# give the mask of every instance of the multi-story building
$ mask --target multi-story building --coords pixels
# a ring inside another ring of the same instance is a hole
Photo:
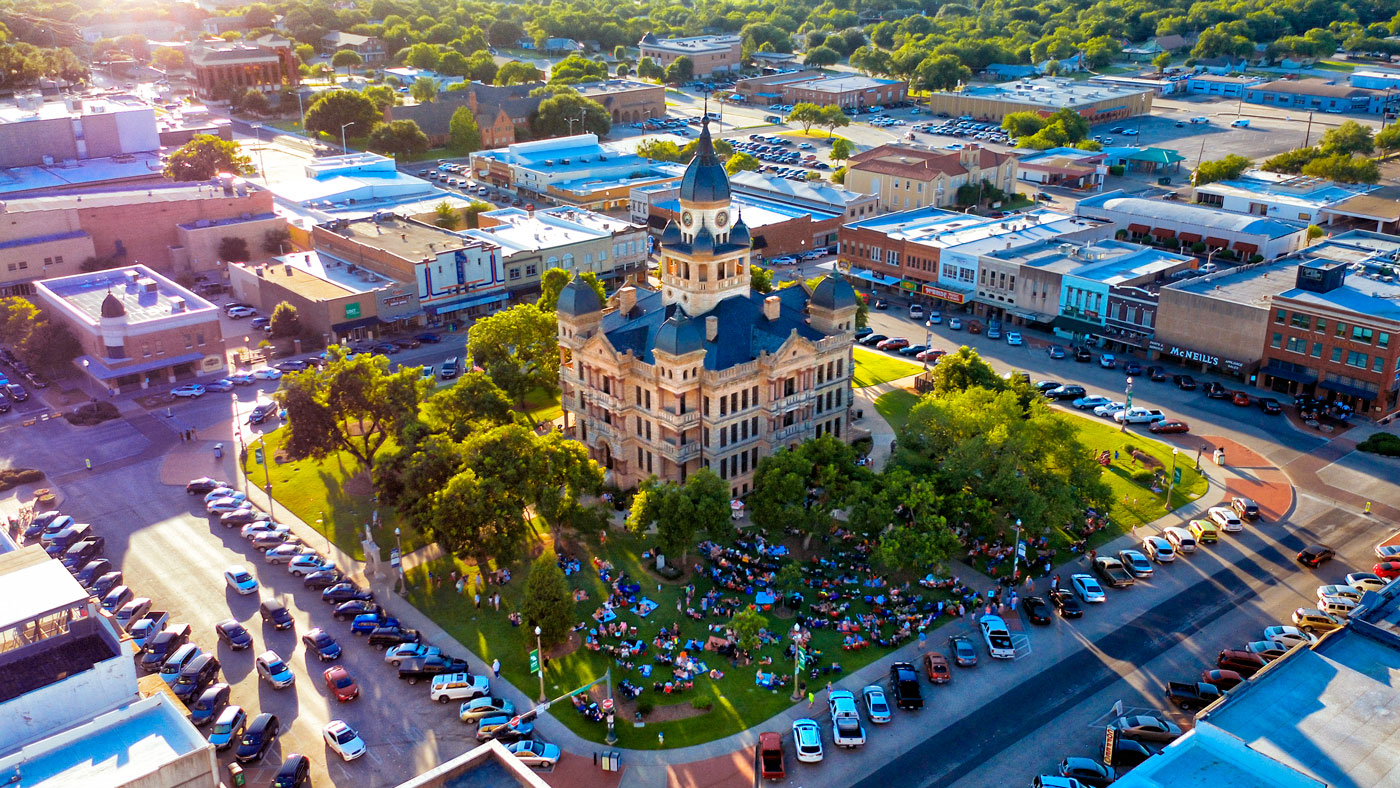
[[[341,50],[352,51],[361,56],[365,64],[371,66],[378,65],[384,61],[386,54],[382,40],[374,36],[369,36],[340,31],[331,31],[322,36],[319,43],[322,54],[331,55]]]
[[[848,161],[844,184],[850,190],[877,195],[882,211],[914,210],[925,206],[946,207],[959,202],[959,189],[964,186],[980,187],[984,181],[1008,193],[1014,192],[1017,175],[1017,158],[1009,153],[1000,153],[972,144],[956,151],[905,145],[886,144],[857,154]]]
[[[22,94],[11,104],[0,106],[0,167],[67,166],[74,161],[158,151],[161,146],[154,107],[134,97],[91,99],[72,97],[59,101],[45,101],[39,94]]]
[[[461,232],[464,238],[485,243],[499,250],[501,258],[499,274],[504,291],[517,298],[538,292],[541,277],[546,270],[557,267],[573,273],[592,272],[601,280],[615,284],[629,278],[643,277],[649,248],[645,225],[573,207],[559,207],[540,211],[506,208],[479,214],[479,227]]]
[[[1184,204],[1128,196],[1119,189],[1082,200],[1076,206],[1076,215],[1111,222],[1130,239],[1152,239],[1161,244],[1175,238],[1183,247],[1191,247],[1200,242],[1205,250],[1228,250],[1241,260],[1249,261],[1257,255],[1266,261],[1288,255],[1302,248],[1307,243],[1307,224],[1280,218],[1231,213],[1207,206]]]
[[[1261,170],[1252,170],[1235,179],[1216,182],[1194,187],[1194,202],[1232,212],[1283,219],[1311,224],[1330,225],[1338,216],[1331,211],[1355,197],[1376,192],[1380,187],[1366,184],[1340,184],[1330,180],[1308,176],[1274,173]],[[1400,216],[1400,202],[1390,199],[1394,204],[1391,212]]]
[[[1400,287],[1395,281],[1393,262],[1400,253],[1400,238],[1353,231],[1307,249],[1297,266],[1293,286],[1271,298],[1271,322],[1263,351],[1259,385],[1276,391],[1339,401],[1355,409],[1357,413],[1378,419],[1394,414],[1400,406]]]
[[[132,640],[58,561],[51,558],[36,544],[0,555],[0,630],[0,772],[8,783],[27,788],[62,788],[66,786],[101,786],[105,788],[218,788],[219,766],[213,746],[186,718],[186,711],[157,676],[152,687],[137,678]]]
[[[1105,162],[1106,154],[1102,151],[1091,151],[1062,147],[1026,154],[1017,160],[1017,177],[1022,181],[1033,184],[1078,189],[1086,189],[1101,186],[1108,171],[1108,166]]]
[[[989,300],[980,300],[976,293],[979,281],[986,285],[985,277],[979,274],[980,259],[992,250],[1017,248],[1045,241],[1080,242],[1105,238],[1113,233],[1111,225],[1041,209],[997,219],[933,208],[921,209],[879,216],[845,225],[840,232],[840,264],[857,279],[879,288],[926,296],[943,306],[961,307],[966,311],[985,314],[990,305],[1006,303],[991,296]],[[1028,298],[1016,319],[1036,323],[1042,315],[1035,314],[1043,305],[1051,318],[1057,311]],[[1039,292],[1060,294],[1058,287],[1045,286]]]
[[[1202,276],[1181,278],[1159,289],[1156,329],[1148,347],[1150,358],[1163,357],[1192,369],[1248,380],[1259,369],[1262,344],[1268,330],[1271,298],[1292,286],[1295,260],[1284,259],[1230,268]]]
[[[633,153],[624,153],[601,145],[594,133],[512,144],[506,149],[480,151],[471,155],[471,169],[478,180],[513,189],[526,196],[546,197],[556,202],[592,210],[603,211],[628,208],[632,188],[649,184],[674,182],[680,176],[667,166],[660,166]]]
[[[186,183],[143,188],[13,199],[0,204],[0,294],[31,294],[34,280],[77,274],[85,261],[96,260],[112,264],[139,263],[169,274],[222,271],[218,248],[225,237],[245,240],[250,252],[259,255],[267,233],[286,229],[286,220],[274,215],[272,193],[238,178],[228,177],[213,185]]]
[[[698,36],[673,39],[658,39],[648,31],[639,42],[640,56],[649,58],[664,68],[683,55],[693,62],[693,72],[696,77],[704,77],[719,73],[739,71],[742,67],[742,38],[736,34]]]
[[[713,149],[707,121],[703,126],[696,155],[685,171],[680,192],[681,220],[670,222],[661,236],[660,290],[651,291],[632,286],[620,288],[605,306],[578,277],[561,294],[558,307],[562,402],[572,435],[587,446],[591,457],[607,467],[615,483],[630,488],[651,475],[675,482],[706,466],[727,481],[735,497],[748,493],[760,457],[820,434],[848,438],[856,293],[840,275],[827,276],[810,291],[803,285],[762,295],[751,288],[749,265],[751,239],[745,223],[731,216],[730,183]]]
[[[49,318],[70,328],[84,352],[75,362],[79,369],[103,388],[113,392],[162,384],[223,371],[227,367],[218,307],[143,265],[124,268],[79,274],[36,282],[36,302]]]
[[[765,105],[809,102],[824,106],[834,105],[847,109],[898,103],[907,100],[908,82],[901,80],[881,79],[851,75],[832,77],[819,71],[794,69],[784,72],[741,79],[735,85],[734,92],[746,102]]]
[[[252,88],[266,93],[278,91],[285,86],[296,86],[300,83],[299,61],[290,41],[272,36],[267,36],[252,42],[208,41],[190,44],[188,54],[195,79],[197,95],[205,99],[226,99]]]
[[[993,85],[969,85],[957,92],[933,92],[929,98],[930,111],[955,117],[966,116],[986,122],[999,122],[1008,114],[1014,112],[1029,112],[1048,114],[1067,108],[1079,113],[1092,124],[1118,121],[1131,117],[1150,114],[1155,91],[1149,87],[1093,84],[1057,77],[1053,78],[1025,79]]]
[[[1207,72],[1194,74],[1187,78],[1185,90],[1190,94],[1209,95],[1238,98],[1243,96],[1247,89],[1264,81],[1256,77],[1251,77],[1215,74]]]
[[[280,303],[287,302],[296,308],[300,323],[308,333],[317,334],[328,344],[376,338],[386,331],[403,330],[422,325],[424,312],[411,283],[398,281],[378,274],[371,270],[313,251],[282,255],[263,263],[233,263],[229,267],[230,289],[236,299],[256,307],[264,314],[271,314]]]

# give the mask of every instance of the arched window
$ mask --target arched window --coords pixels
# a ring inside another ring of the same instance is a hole
[[[569,253],[563,254],[563,267],[567,269],[572,268],[574,264],[574,255]]]

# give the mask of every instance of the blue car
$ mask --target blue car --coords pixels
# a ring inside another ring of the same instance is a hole
[[[399,627],[399,622],[393,617],[382,617],[378,614],[362,614],[355,617],[351,630],[356,635],[368,634],[381,627]]]
[[[313,629],[303,636],[302,640],[307,649],[308,653],[314,653],[322,662],[336,660],[341,654],[341,647],[328,633],[319,627]]]
[[[218,716],[208,738],[209,742],[214,745],[217,751],[223,751],[233,745],[243,733],[247,723],[247,715],[240,706],[226,706]]]
[[[198,698],[190,707],[190,720],[194,725],[202,727],[216,720],[229,704],[231,688],[229,684],[220,682],[210,686],[201,693]]]

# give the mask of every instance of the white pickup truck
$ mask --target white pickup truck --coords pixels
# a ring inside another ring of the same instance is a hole
[[[1160,410],[1135,406],[1115,413],[1113,417],[1117,422],[1134,424],[1141,423],[1149,424],[1165,420],[1167,416]]]
[[[979,621],[981,631],[991,657],[999,659],[1010,659],[1015,657],[1015,652],[1009,632],[1003,619],[995,615],[983,615]]]
[[[864,745],[866,741],[866,735],[860,719],[855,697],[852,692],[845,690],[835,690],[830,693],[829,705],[832,721],[833,742],[839,747],[852,748]]]

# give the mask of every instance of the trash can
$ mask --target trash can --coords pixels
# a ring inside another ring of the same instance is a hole
[[[1224,466],[1225,462],[1225,453],[1223,449],[1217,448],[1214,452],[1214,461],[1219,466]]]
[[[239,763],[228,763],[228,772],[233,786],[245,786],[246,780],[243,768]]]
[[[222,443],[216,443],[213,450],[215,458],[222,458],[223,454],[223,447]]]

